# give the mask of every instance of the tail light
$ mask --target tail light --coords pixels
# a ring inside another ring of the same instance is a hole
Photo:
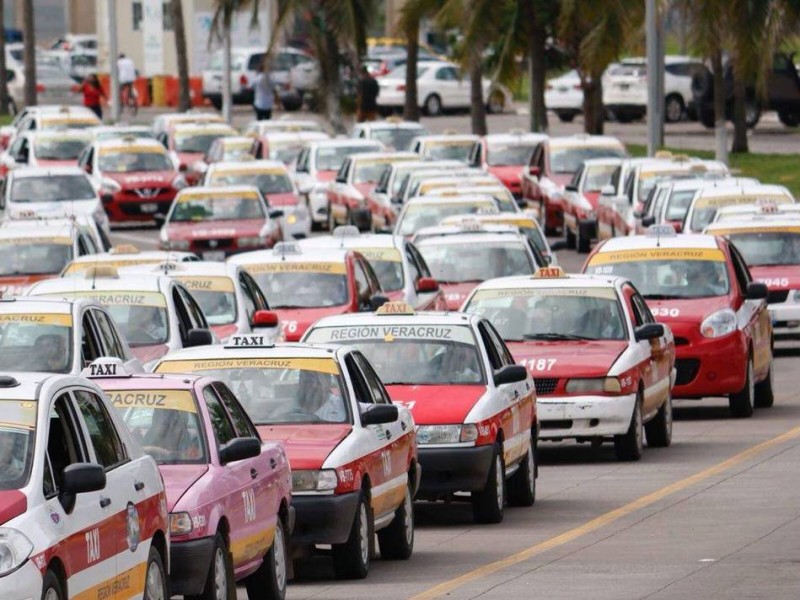
[[[37,93],[42,93],[45,91],[45,87],[42,83],[38,83],[37,81],[36,88]]]
[[[403,92],[406,90],[406,86],[403,84],[397,86],[397,91],[402,92]]]

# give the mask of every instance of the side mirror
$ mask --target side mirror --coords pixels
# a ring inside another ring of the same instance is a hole
[[[434,278],[426,277],[422,277],[417,281],[416,288],[417,293],[432,293],[438,291],[440,288],[438,282]]]
[[[577,193],[579,191],[578,190],[577,186],[569,184],[570,185],[566,185],[564,189],[568,192],[573,192]]]
[[[258,438],[252,437],[234,438],[220,448],[219,453],[219,459],[221,464],[225,464],[256,457],[260,455],[261,451],[261,442]]]
[[[101,201],[106,204],[112,202],[113,200],[113,194],[107,193],[105,193],[101,195]]]
[[[647,216],[642,217],[642,226],[645,227],[649,227],[655,224],[655,216],[651,215]]]
[[[536,166],[531,166],[529,169],[529,175],[533,177],[537,177],[537,178],[541,176],[541,171],[540,167]]]
[[[494,382],[496,386],[521,382],[526,380],[528,376],[528,370],[522,365],[507,365],[494,373]]]
[[[384,424],[394,422],[399,418],[399,414],[397,406],[389,404],[373,404],[366,407],[361,414],[361,419],[362,425],[373,425]]]
[[[252,319],[251,326],[253,328],[257,328],[276,327],[279,322],[279,318],[276,313],[268,310],[257,310],[254,314]]]
[[[388,302],[389,302],[389,298],[385,296],[380,294],[376,294],[370,298],[369,303],[369,309],[374,312],[375,311]]]
[[[650,340],[662,337],[665,333],[664,325],[660,323],[647,323],[636,328],[634,333],[636,341]]]
[[[610,185],[606,185],[601,188],[601,195],[611,197],[609,196],[614,196],[616,193],[614,186]]]
[[[271,219],[278,219],[283,217],[285,212],[281,209],[270,209],[268,214]]]
[[[158,228],[163,227],[166,221],[166,217],[167,216],[162,213],[157,213],[153,215],[153,218]]]
[[[60,487],[62,494],[75,495],[104,489],[106,485],[106,475],[102,466],[94,463],[75,463],[65,467],[62,473],[62,482]]]
[[[755,300],[766,299],[769,293],[767,285],[761,282],[750,282],[747,287],[746,294],[746,300]]]
[[[212,334],[208,329],[197,328],[188,330],[187,339],[184,345],[186,348],[202,346],[208,345],[212,345],[214,342]]]

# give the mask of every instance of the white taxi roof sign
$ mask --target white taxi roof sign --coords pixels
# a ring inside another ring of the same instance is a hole
[[[114,266],[102,264],[99,264],[92,266],[85,270],[85,279],[97,279],[101,278],[110,279],[119,279],[119,274],[117,270]]]
[[[230,337],[229,343],[224,346],[226,348],[270,348],[274,346],[274,344],[270,342],[267,336],[256,334],[244,334],[240,335],[234,335]]]
[[[274,254],[282,256],[291,255],[298,255],[302,254],[302,250],[299,244],[295,242],[287,242],[283,241],[275,244],[273,250]]]
[[[462,230],[467,231],[475,232],[476,231],[483,231],[484,228],[482,223],[477,219],[471,216],[465,216],[461,218],[458,225]]]
[[[375,311],[375,315],[414,315],[415,313],[414,308],[409,303],[402,301],[393,301],[385,303]]]
[[[332,233],[332,237],[343,241],[345,238],[358,237],[360,236],[360,231],[357,226],[351,225],[344,225],[335,227]]]
[[[658,238],[667,237],[677,237],[677,233],[673,226],[667,223],[663,223],[665,224],[652,225],[647,229],[646,234],[649,237],[654,237]]]
[[[533,275],[533,279],[551,279],[566,278],[567,276],[566,272],[559,266],[551,266],[547,267],[541,267],[537,269]]]
[[[775,214],[779,212],[778,204],[769,199],[759,198],[761,199],[757,199],[755,204],[759,207],[759,214]]]
[[[126,377],[132,376],[125,368],[123,361],[119,358],[113,357],[103,357],[97,359],[91,363],[82,371],[81,375],[88,378]]]
[[[136,246],[132,244],[122,244],[114,246],[110,249],[109,254],[136,254],[140,253],[140,249]]]

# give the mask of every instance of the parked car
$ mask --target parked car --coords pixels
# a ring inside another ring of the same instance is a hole
[[[578,72],[574,69],[558,77],[547,81],[545,93],[545,104],[548,110],[552,110],[557,116],[561,122],[572,122],[575,117],[583,112],[583,93]]]

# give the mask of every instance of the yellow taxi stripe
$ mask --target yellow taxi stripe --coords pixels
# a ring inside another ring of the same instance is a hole
[[[159,307],[166,307],[166,300],[162,294],[150,292],[105,290],[101,291],[97,290],[93,291],[74,291],[66,290],[62,292],[43,294],[43,296],[57,297],[88,298],[107,305],[129,305]]]
[[[394,262],[398,263],[402,262],[402,258],[400,252],[393,248],[355,248],[353,249],[363,255],[366,259],[379,261]]]
[[[545,552],[573,541],[639,510],[649,506],[672,495],[720,474],[776,446],[794,439],[800,436],[800,426],[793,428],[782,434],[751,447],[737,454],[732,457],[695,474],[671,484],[597,517],[575,528],[505,558],[480,567],[463,575],[442,583],[412,597],[411,600],[430,600],[443,596],[464,585],[530,559]]]
[[[67,327],[72,327],[72,316],[68,314],[33,314],[27,313],[23,314],[17,313],[0,314],[0,323],[6,323],[10,322],[40,325],[55,325]]]
[[[144,589],[147,566],[147,562],[142,562],[132,568],[87,589],[77,595],[73,596],[73,600],[97,600],[103,598],[124,597],[135,597]]]
[[[698,261],[712,261],[725,262],[725,254],[719,249],[667,248],[650,248],[652,249],[625,250],[610,252],[600,252],[593,257],[588,264],[596,265],[642,261],[673,260]]]
[[[179,360],[175,361],[167,360],[160,363],[155,371],[159,373],[190,373],[222,369],[296,369],[304,371],[313,371],[335,375],[339,375],[339,369],[334,360],[325,358],[241,358],[211,359]]]
[[[136,390],[107,390],[106,393],[116,407],[120,409],[129,408],[141,408],[171,410],[193,413],[197,412],[196,404],[191,392],[187,390],[163,390],[140,389]]]
[[[214,200],[222,198],[229,198],[245,200],[259,200],[259,195],[254,191],[233,191],[221,190],[218,192],[207,192],[209,191],[197,192],[191,191],[182,193],[175,201],[182,203],[186,202],[202,200]]]
[[[749,194],[747,195],[725,196],[703,197],[698,198],[694,204],[694,208],[700,208],[730,206],[737,205],[752,204],[758,201],[764,201],[778,204],[789,203],[793,202],[792,198],[782,194]]]
[[[273,542],[276,527],[273,526],[248,536],[238,539],[232,539],[231,544],[231,551],[235,563],[238,564],[244,563],[263,555]]]
[[[175,278],[182,282],[189,290],[194,291],[229,292],[234,292],[234,284],[232,279],[228,277],[206,277],[180,276]]]
[[[23,245],[46,244],[68,245],[72,245],[73,241],[69,236],[59,236],[55,237],[34,237],[12,238],[0,238],[0,244],[5,245]]]
[[[275,273],[284,272],[305,272],[325,274],[338,274],[342,275],[346,274],[346,265],[342,263],[324,262],[311,262],[307,263],[297,262],[276,262],[272,263],[252,264],[243,265],[246,270],[251,273],[260,273],[271,272]]]
[[[800,233],[800,226],[782,226],[778,225],[774,226],[765,226],[767,225],[759,227],[757,226],[751,227],[716,229],[710,230],[709,233],[716,235],[746,234],[751,233]]]
[[[215,170],[211,176],[211,180],[214,180],[230,176],[244,176],[267,175],[285,175],[284,171],[278,169],[260,168],[250,168],[246,169]]]
[[[136,146],[132,145],[128,146],[121,146],[101,147],[99,150],[99,156],[135,153],[150,153],[166,155],[166,150],[158,146],[153,145],[151,146]]]

